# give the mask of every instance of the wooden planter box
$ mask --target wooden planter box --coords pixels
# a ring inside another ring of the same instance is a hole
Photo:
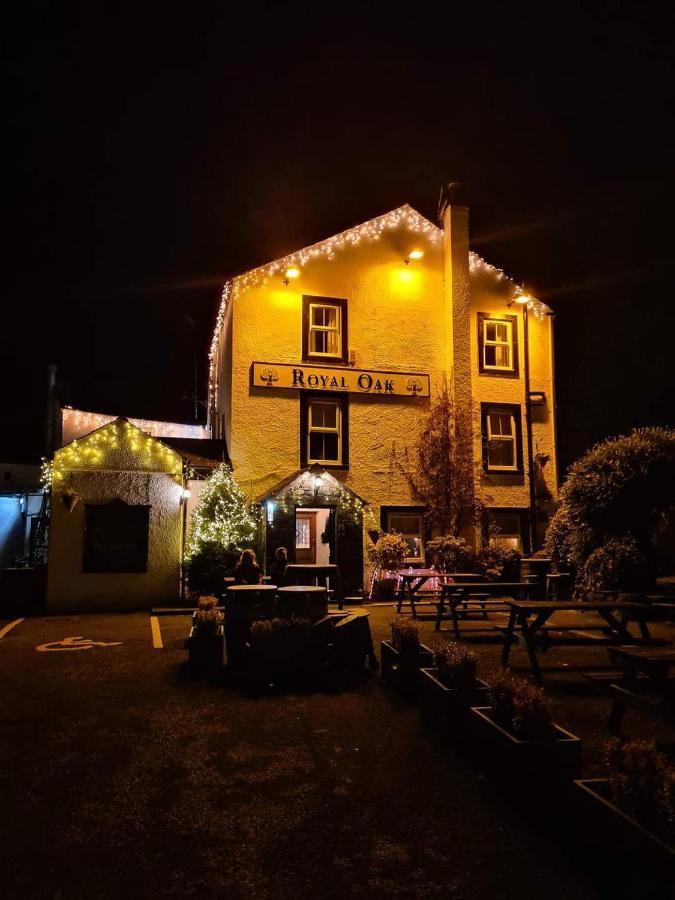
[[[672,874],[675,869],[675,847],[666,843],[618,808],[610,799],[608,780],[604,779],[583,779],[574,781],[577,791],[577,803],[576,817],[579,822],[583,822],[587,841],[596,844],[601,843],[612,855],[624,848],[628,850],[631,864],[646,867],[654,867],[663,872]]]
[[[420,673],[420,685],[419,702],[421,714],[427,723],[440,731],[444,737],[462,739],[467,737],[467,724],[471,707],[483,707],[487,704],[489,688],[484,681],[477,679],[473,690],[465,692],[446,686],[439,678],[437,668],[421,668]]]
[[[492,719],[492,707],[471,708],[470,714],[474,745],[490,769],[494,767],[501,778],[507,781],[517,782],[536,780],[555,781],[578,778],[581,770],[581,739],[557,725],[553,725],[556,737],[548,741],[522,740],[503,728]]]
[[[400,693],[411,699],[415,699],[418,693],[420,677],[420,668],[430,668],[433,664],[433,652],[422,643],[416,655],[400,654],[389,641],[381,641],[381,674],[384,681]]]
[[[193,625],[187,640],[188,660],[190,668],[197,673],[214,674],[221,670],[223,666],[224,642],[224,630],[222,625],[212,632],[202,632]]]
[[[250,687],[262,688],[274,685],[307,685],[313,682],[325,654],[322,647],[312,640],[312,628],[308,623],[306,628],[278,632],[253,640],[246,654],[246,679]]]

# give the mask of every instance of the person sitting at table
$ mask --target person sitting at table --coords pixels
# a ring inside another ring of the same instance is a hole
[[[286,547],[281,546],[276,549],[273,563],[270,570],[271,582],[273,585],[282,586],[284,582],[285,573],[288,561],[288,555]]]
[[[258,564],[255,553],[252,549],[246,549],[242,553],[235,567],[234,574],[235,584],[248,584],[252,585],[261,584],[263,580],[262,570]]]

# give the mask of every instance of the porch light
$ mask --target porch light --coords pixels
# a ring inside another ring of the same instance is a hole
[[[532,297],[527,294],[523,292],[516,295],[513,302],[520,305],[525,305],[531,302]]]
[[[182,499],[186,500],[190,498],[191,496],[191,490],[188,488],[182,488],[181,493],[181,495]]]
[[[421,259],[424,255],[424,251],[420,249],[413,249],[409,254],[407,258],[404,259],[404,264],[409,265],[411,260],[416,260]]]
[[[300,275],[300,268],[294,266],[288,267],[285,272],[285,277],[283,283],[288,286],[290,279],[297,279]]]
[[[322,479],[321,475],[318,475],[318,474],[314,476],[314,488],[317,493],[320,489],[322,485]]]

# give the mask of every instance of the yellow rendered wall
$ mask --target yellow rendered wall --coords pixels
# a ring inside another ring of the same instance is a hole
[[[178,598],[182,539],[182,460],[178,454],[131,426],[130,439],[125,437],[124,426],[120,424],[115,446],[103,444],[101,450],[87,452],[87,436],[77,443],[77,459],[68,446],[56,452],[51,509],[47,601],[49,610],[78,611],[109,609],[119,610],[148,608],[158,603],[173,602]],[[150,504],[148,567],[146,573],[82,573],[84,538],[85,504],[109,501],[118,497],[130,505]],[[61,501],[64,492],[79,494],[80,500],[70,513]],[[112,424],[106,427],[107,432],[117,426]]]
[[[430,374],[432,398],[440,385],[445,365],[446,324],[444,313],[442,254],[440,239],[434,246],[403,226],[374,241],[337,252],[333,260],[317,259],[305,265],[299,278],[284,287],[281,274],[264,285],[235,293],[232,303],[231,437],[228,447],[237,480],[252,499],[300,468],[299,427],[299,391],[250,388],[250,368],[252,361],[300,362],[302,358],[302,294],[342,298],[348,301],[349,348],[356,352],[355,368],[426,372]],[[395,466],[393,455],[415,441],[419,425],[429,408],[429,400],[420,398],[368,397],[349,394],[349,471],[334,474],[373,505],[373,512],[379,518],[379,504],[414,504],[407,482]],[[415,246],[425,250],[424,258],[404,265],[403,260]],[[219,395],[219,412],[227,408],[227,383],[224,378]],[[221,348],[218,371],[225,373],[227,364]]]
[[[269,277],[267,283],[237,291],[236,282],[214,358],[217,388],[216,422],[222,419],[236,478],[250,499],[258,498],[299,468],[300,391],[250,388],[250,366],[253,361],[294,363],[302,361],[302,294],[348,299],[349,348],[356,352],[355,368],[427,372],[430,376],[433,400],[446,372],[453,378],[453,333],[468,335],[470,356],[462,354],[463,381],[455,392],[457,399],[471,404],[472,436],[467,446],[472,447],[478,475],[477,488],[487,506],[528,508],[526,424],[522,307],[506,305],[513,295],[513,285],[490,266],[473,264],[444,266],[442,234],[435,244],[402,226],[383,235],[380,240],[337,251],[333,260],[317,258],[304,265],[299,278],[285,287],[282,274]],[[407,445],[413,454],[422,424],[430,406],[430,400],[388,397],[377,398],[350,394],[349,472],[334,471],[335,475],[367,501],[379,525],[379,506],[416,504],[406,480],[395,464]],[[482,475],[480,402],[517,403],[521,406],[525,477]],[[551,369],[551,317],[540,320],[530,313],[530,390],[546,392],[546,408],[533,410],[533,451],[550,455],[544,474],[551,494],[557,496],[553,420],[554,388]],[[504,378],[478,374],[478,312],[517,315],[519,331],[519,378]],[[466,218],[457,213],[454,222],[458,239],[465,248]],[[404,265],[403,260],[417,245],[426,252],[423,259]],[[453,309],[453,289],[462,302]]]
[[[522,447],[525,476],[480,473],[480,493],[487,506],[528,508],[529,500],[525,395],[524,313],[521,305],[506,306],[512,298],[512,289],[489,268],[472,274],[471,330],[472,412],[475,459],[482,463],[481,403],[502,403],[519,404],[521,408]],[[544,470],[547,485],[553,497],[557,497],[557,474],[554,447],[554,386],[551,367],[552,318],[547,315],[540,319],[532,312],[528,312],[530,391],[543,391],[546,395],[546,406],[532,408],[533,454],[548,454],[550,458]],[[478,313],[516,316],[518,336],[519,374],[517,378],[480,374],[479,368]]]

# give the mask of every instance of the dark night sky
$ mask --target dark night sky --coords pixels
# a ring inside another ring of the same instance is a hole
[[[675,195],[673,168],[673,14],[648,3],[566,3],[557,14],[548,3],[527,17],[512,4],[397,3],[233,4],[189,1],[178,3],[21,2],[3,21],[4,150],[3,209],[6,217],[1,338],[3,388],[0,459],[15,461],[41,455],[45,365],[58,363],[62,402],[88,409],[190,421],[195,352],[203,398],[207,347],[224,278],[408,202],[433,219],[441,183],[459,180],[471,209],[472,247],[551,304],[556,310],[561,453],[564,465],[596,440],[640,424],[673,423],[675,304],[671,259]]]

